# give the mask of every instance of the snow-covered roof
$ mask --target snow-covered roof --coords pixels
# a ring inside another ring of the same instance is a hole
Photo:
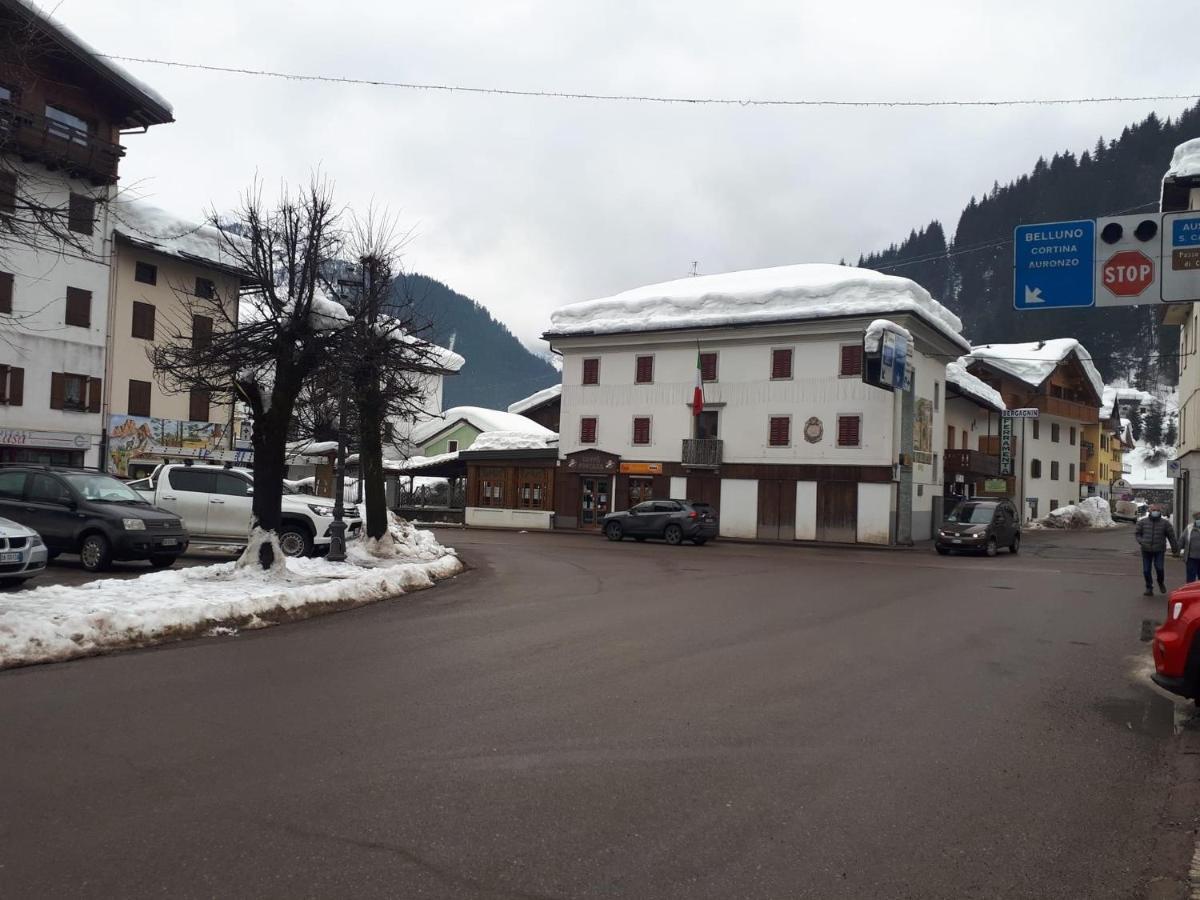
[[[692,277],[637,288],[609,297],[566,305],[552,312],[548,337],[592,334],[623,333],[845,317],[912,313],[966,350],[969,346],[961,334],[962,322],[915,281],[866,269],[828,264],[803,264]]]
[[[247,274],[234,254],[229,251],[231,242],[241,242],[245,239],[236,235],[224,234],[212,225],[188,221],[162,209],[140,200],[117,199],[109,206],[116,223],[113,231],[133,243],[159,253],[202,265],[214,265],[224,269]]]
[[[459,457],[459,451],[431,456],[414,456],[407,459],[384,459],[384,470],[389,473],[409,473],[433,468],[458,461]]]
[[[429,342],[403,331],[392,331],[393,339],[402,341],[411,345],[421,345],[445,373],[456,373],[462,368],[466,361],[464,357],[454,351]]]
[[[560,396],[562,392],[562,384],[558,383],[508,405],[507,412],[515,414],[521,414],[538,407],[551,400]]]
[[[1178,178],[1196,176],[1200,176],[1200,138],[1194,138],[1178,145],[1173,152],[1170,166],[1164,177]]]
[[[1098,397],[1103,395],[1104,383],[1087,350],[1074,338],[1059,338],[1039,342],[1004,344],[989,344],[973,347],[964,362],[980,361],[1034,386],[1042,384],[1052,373],[1057,366],[1071,355],[1076,355]]]
[[[545,435],[511,431],[493,431],[480,434],[471,444],[468,451],[494,451],[547,449],[557,446],[558,434]]]
[[[554,432],[526,417],[503,411],[471,406],[461,406],[448,409],[433,418],[419,424],[414,428],[410,436],[410,441],[416,445],[424,444],[434,437],[461,422],[466,422],[482,433],[497,431],[516,432],[546,437],[555,436]]]
[[[1100,419],[1105,420],[1111,417],[1114,407],[1121,402],[1136,401],[1139,405],[1143,403],[1156,404],[1160,401],[1150,392],[1121,385],[1106,385],[1102,394],[1102,401],[1100,411]]]
[[[140,110],[133,117],[141,124],[149,125],[173,121],[173,109],[171,104],[158,92],[116,63],[100,54],[97,50],[62,23],[30,0],[4,0],[3,5],[33,16],[68,49],[101,74],[116,82],[131,97],[158,109]]]
[[[971,374],[966,368],[967,357],[963,357],[956,361],[949,362],[946,367],[946,381],[961,393],[994,410],[999,411],[1005,410],[1006,406],[1000,393],[977,377]]]

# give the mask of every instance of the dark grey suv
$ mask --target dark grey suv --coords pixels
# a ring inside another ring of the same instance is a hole
[[[968,550],[981,551],[990,556],[995,556],[999,547],[1007,547],[1013,555],[1019,551],[1021,536],[1020,522],[1014,504],[1006,499],[980,499],[962,500],[948,513],[939,528],[935,546],[938,553],[944,555],[953,550]]]
[[[619,541],[626,537],[632,537],[641,542],[651,537],[664,539],[668,544],[677,545],[688,539],[699,546],[718,535],[718,518],[714,509],[709,504],[695,501],[669,499],[642,502],[630,510],[610,513],[601,520],[601,528],[610,541]]]

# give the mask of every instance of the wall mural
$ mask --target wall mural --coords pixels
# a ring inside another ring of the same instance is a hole
[[[918,398],[915,402],[915,412],[913,430],[913,450],[914,462],[929,465],[933,463],[933,409],[932,402],[925,398]]]
[[[157,456],[180,450],[191,450],[202,456],[204,451],[218,450],[226,444],[226,425],[222,423],[174,420],[113,414],[109,420],[109,471],[120,476],[127,476],[129,460],[142,456]]]

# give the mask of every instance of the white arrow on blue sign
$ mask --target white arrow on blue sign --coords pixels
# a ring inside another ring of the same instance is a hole
[[[1019,310],[1090,307],[1094,305],[1095,224],[1093,220],[1070,221],[1018,226],[1014,231],[1014,308]]]

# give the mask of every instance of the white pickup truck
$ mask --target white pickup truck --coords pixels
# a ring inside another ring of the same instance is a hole
[[[212,465],[164,464],[157,467],[150,477],[128,484],[154,505],[173,512],[183,519],[191,544],[243,544],[247,541],[252,515],[253,478],[247,471]],[[327,548],[330,542],[329,526],[333,523],[334,499],[288,492],[286,486],[282,504],[282,524],[278,535],[281,547],[287,556],[304,556]],[[346,504],[345,517],[348,537],[362,525],[358,508],[353,504]]]

